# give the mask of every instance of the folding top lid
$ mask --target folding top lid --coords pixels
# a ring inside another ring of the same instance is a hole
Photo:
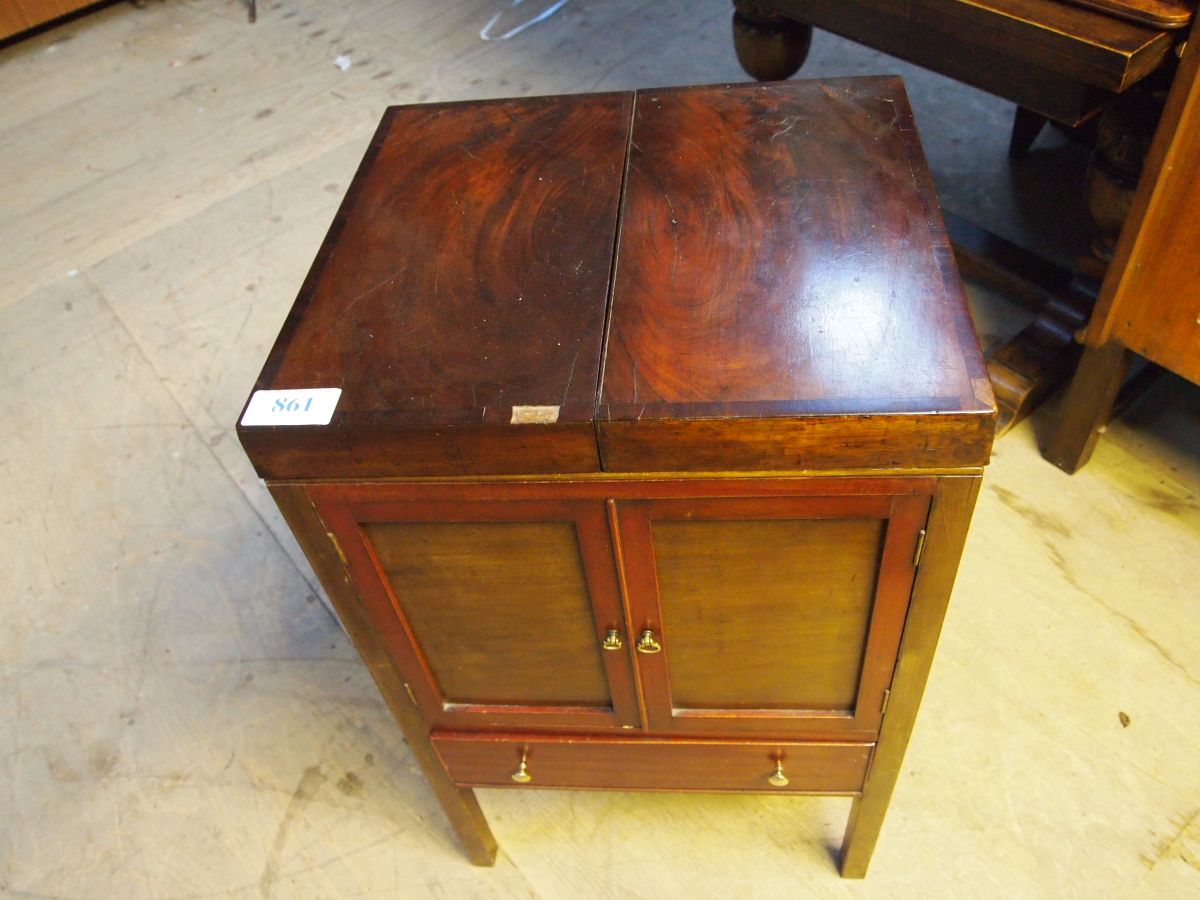
[[[986,463],[995,419],[990,387],[900,79],[868,78],[475,102],[389,108],[263,371],[238,433],[260,475],[274,479],[650,471],[972,466]],[[306,391],[340,388],[331,416],[283,420],[276,413],[311,406]]]
[[[611,471],[981,465],[987,461],[995,422],[991,390],[901,79],[855,78],[706,89],[688,88],[638,92],[635,107],[598,414],[604,466]]]
[[[259,391],[341,388],[336,408],[328,425],[241,425],[238,434],[261,475],[275,478],[598,471],[600,464],[592,422],[632,94],[598,94],[389,108],[255,387]]]

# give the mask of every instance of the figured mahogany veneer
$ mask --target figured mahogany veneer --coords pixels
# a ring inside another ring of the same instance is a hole
[[[898,78],[663,90],[389,109],[256,386],[258,390],[342,389],[329,425],[239,426],[239,435],[326,588],[473,862],[490,865],[497,849],[470,788],[479,786],[838,793],[855,797],[841,865],[844,876],[864,875],[920,700],[995,422],[990,388],[904,92]]]
[[[592,424],[606,300],[632,97],[625,93],[390,108],[385,115],[259,379],[258,388],[342,387],[343,395],[331,428],[292,428],[283,442],[264,429],[242,429],[240,436],[264,477],[303,477],[317,464],[328,476],[444,475],[449,460],[456,475],[601,470]],[[514,425],[514,407],[556,407],[553,423]]]
[[[906,97],[898,78],[869,78],[394,108],[387,113],[255,388],[342,387],[342,400],[329,427],[291,427],[282,441],[266,427],[238,431],[262,478],[373,477],[611,472],[980,466],[987,462],[995,423],[991,391]],[[551,422],[522,424],[526,408],[550,410]]]

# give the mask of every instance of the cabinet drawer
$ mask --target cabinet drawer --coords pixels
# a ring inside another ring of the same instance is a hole
[[[529,787],[643,790],[796,792],[848,794],[861,791],[874,743],[821,743],[735,742],[640,739],[615,739],[442,733],[431,738],[452,780],[459,786]],[[788,782],[777,786],[768,779],[777,774],[777,762]],[[513,780],[524,758],[527,782]]]

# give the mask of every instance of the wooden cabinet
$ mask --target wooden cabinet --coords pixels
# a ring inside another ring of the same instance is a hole
[[[549,483],[492,486],[489,500],[459,500],[439,484],[313,485],[307,492],[344,555],[351,575],[425,719],[435,728],[557,729],[723,735],[746,734],[875,739],[896,658],[933,481],[916,479],[766,480],[595,483],[568,487]]]
[[[477,786],[832,793],[856,798],[843,853],[843,875],[864,875],[916,713],[990,442],[995,408],[904,94],[897,78],[687,89],[389,109],[260,379],[238,432],[339,611],[473,861],[488,865],[497,850],[470,789]],[[320,390],[341,390],[325,423],[272,418]]]

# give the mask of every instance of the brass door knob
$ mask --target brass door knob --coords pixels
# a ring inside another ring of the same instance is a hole
[[[777,787],[783,787],[789,785],[789,780],[783,773],[781,760],[776,760],[776,768],[774,773],[768,779],[769,783]]]
[[[637,643],[636,647],[639,652],[649,654],[658,652],[662,649],[661,645],[656,639],[653,631],[648,629],[642,632]]]
[[[528,771],[526,759],[527,751],[523,751],[519,765],[516,771],[512,773],[511,778],[514,782],[522,784],[530,782],[532,778]]]
[[[622,643],[619,631],[616,629],[609,629],[602,644],[603,649],[608,650],[618,650],[622,648]]]

